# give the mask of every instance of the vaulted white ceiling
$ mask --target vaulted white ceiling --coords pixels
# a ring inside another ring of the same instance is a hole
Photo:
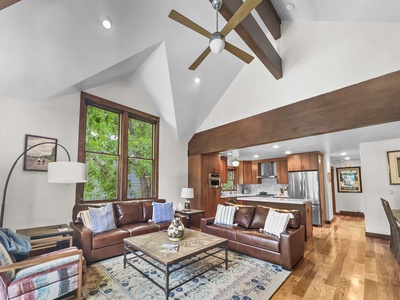
[[[0,11],[0,96],[34,101],[38,101],[79,90],[84,90],[125,78],[136,87],[142,89],[179,140],[188,141],[197,130],[243,67],[244,63],[226,51],[218,55],[210,54],[195,72],[187,69],[208,45],[208,39],[167,18],[171,9],[175,9],[212,33],[215,25],[215,14],[208,0],[117,0],[23,0]],[[272,0],[283,19],[290,20],[371,21],[400,21],[400,0],[359,0],[355,1],[337,0],[333,1],[321,0]],[[250,53],[249,49],[234,31],[226,37],[229,42]],[[112,20],[112,28],[108,31],[100,25],[105,15]],[[296,8],[290,12],[285,8],[288,3],[293,3]],[[227,22],[220,17],[220,28]],[[195,76],[201,79],[199,85],[194,82]]]

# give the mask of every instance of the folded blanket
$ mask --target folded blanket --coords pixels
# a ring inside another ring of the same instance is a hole
[[[28,255],[31,250],[31,248],[30,237],[18,234],[7,228],[0,228],[0,241],[4,246],[8,252],[8,253],[16,255]]]

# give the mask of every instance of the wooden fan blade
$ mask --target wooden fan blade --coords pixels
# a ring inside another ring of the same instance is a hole
[[[172,19],[181,24],[189,28],[206,37],[209,39],[211,37],[212,33],[208,32],[208,31],[184,16],[178,12],[172,9],[168,16]]]
[[[231,44],[226,42],[225,45],[225,50],[226,50],[240,59],[248,64],[249,63],[255,58],[251,55],[242,50]]]
[[[258,6],[258,5],[263,0],[247,0],[247,1],[243,3],[220,32],[223,36],[225,36],[237,26],[254,8]]]
[[[211,51],[211,50],[208,46],[203,52],[189,68],[189,70],[195,70],[200,64],[207,56]]]

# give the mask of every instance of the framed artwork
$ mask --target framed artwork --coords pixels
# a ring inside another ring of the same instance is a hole
[[[396,150],[398,151],[388,151],[387,153],[389,170],[389,174],[390,184],[393,185],[400,184],[400,150]]]
[[[57,139],[53,138],[37,136],[33,135],[26,135],[25,139],[24,168],[22,168],[26,171],[42,171],[47,172],[47,167],[48,163],[56,161]],[[35,145],[39,146],[33,147]]]
[[[362,191],[361,176],[361,168],[359,167],[347,167],[343,168],[337,168],[337,178],[338,192],[353,193],[361,193]]]

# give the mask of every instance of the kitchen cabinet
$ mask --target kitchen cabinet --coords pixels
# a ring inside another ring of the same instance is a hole
[[[281,159],[276,161],[277,184],[288,184],[288,164],[287,159]]]
[[[305,153],[289,155],[287,157],[288,170],[289,172],[294,171],[311,171],[318,170],[319,162],[320,157],[322,157],[321,153],[317,152],[313,152],[309,153]]]
[[[254,163],[251,161],[240,161],[240,163],[238,167],[237,168],[237,172],[238,184],[255,184],[259,183],[257,178],[258,174],[258,164]]]
[[[221,183],[226,183],[228,182],[227,173],[227,158],[222,156],[220,158],[220,169]]]

